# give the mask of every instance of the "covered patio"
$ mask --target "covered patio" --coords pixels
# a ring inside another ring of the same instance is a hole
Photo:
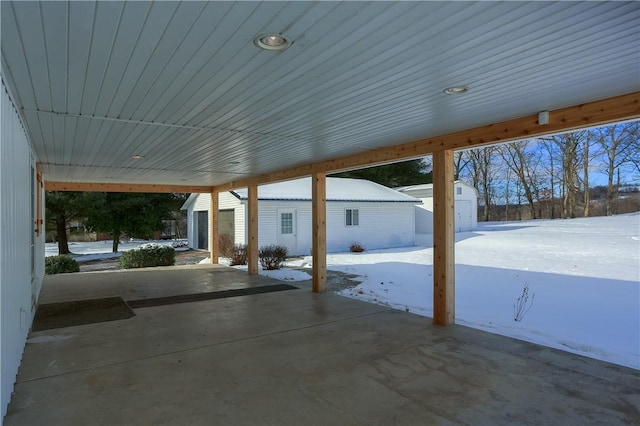
[[[454,151],[640,118],[637,2],[34,2],[2,1],[0,238],[2,346],[1,408],[3,413],[12,400],[5,424],[140,424],[237,423],[271,424],[480,423],[638,423],[638,372],[455,326]],[[208,239],[212,263],[219,260],[219,193],[247,187],[248,275],[212,266],[183,270],[178,280],[172,270],[65,276],[66,284],[44,275],[44,192],[55,191],[211,193]],[[338,172],[430,156],[433,160],[434,206],[433,321],[327,294],[326,176]],[[108,294],[136,299],[164,297],[157,286],[169,281],[185,294],[270,284],[258,275],[258,193],[260,185],[308,176],[312,178],[312,291],[293,290],[142,308],[130,319],[60,329],[33,333],[22,355],[37,308],[56,294],[66,299],[104,297],[86,291],[102,282],[115,286]]]
[[[427,318],[326,293],[322,295],[309,291],[312,282],[297,282],[299,289],[134,309],[135,316],[128,319],[31,332],[4,425],[169,424],[404,424],[558,424],[637,424],[640,420],[640,376],[637,371],[456,325],[440,328]],[[282,282],[215,264],[127,271],[68,274],[45,277],[40,304],[114,296],[136,300],[195,293],[214,292],[278,285]]]

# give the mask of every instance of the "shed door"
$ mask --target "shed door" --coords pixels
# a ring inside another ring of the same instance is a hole
[[[221,235],[226,234],[230,237],[231,241],[235,241],[235,212],[232,208],[227,210],[219,210],[219,234]]]
[[[278,209],[278,244],[287,248],[289,254],[297,254],[297,230],[296,209]]]
[[[199,249],[208,249],[208,211],[197,211],[196,221],[197,223],[197,243],[196,247]]]
[[[456,200],[455,203],[455,232],[465,232],[471,230],[471,202],[467,200]]]

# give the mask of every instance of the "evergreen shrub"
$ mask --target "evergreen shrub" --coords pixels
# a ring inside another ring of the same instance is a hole
[[[79,265],[77,261],[71,257],[67,255],[58,255],[54,256],[49,256],[45,258],[45,274],[51,275],[52,274],[68,273],[79,272]]]
[[[149,267],[164,266],[172,266],[175,262],[175,248],[155,243],[148,243],[135,248],[122,254],[120,258],[120,267],[124,269]]]

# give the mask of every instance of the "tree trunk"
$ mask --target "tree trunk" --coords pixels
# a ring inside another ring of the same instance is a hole
[[[60,215],[55,217],[56,226],[56,236],[58,244],[58,248],[59,254],[69,254],[70,252],[68,246],[68,241],[66,231],[66,219],[64,214]]]
[[[584,182],[584,196],[583,200],[584,204],[584,209],[583,216],[588,218],[589,214],[589,206],[590,202],[589,189],[589,153],[590,139],[588,136],[584,144],[583,174],[584,174],[583,180]]]
[[[121,231],[119,230],[114,230],[113,233],[112,252],[117,252],[118,250],[119,241],[121,236]]]

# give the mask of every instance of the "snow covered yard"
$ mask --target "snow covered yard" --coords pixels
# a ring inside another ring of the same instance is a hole
[[[560,349],[630,367],[640,370],[640,213],[612,217],[481,223],[476,231],[456,234],[456,323]],[[329,254],[327,261],[329,269],[360,276],[362,282],[357,287],[342,291],[342,295],[426,316],[432,316],[432,300],[433,248],[411,247],[399,249],[367,251],[363,253]],[[75,259],[83,261],[118,257],[120,253],[110,253],[111,241],[92,243],[69,243],[72,253],[84,255]],[[521,295],[526,283],[534,303],[519,323],[514,320],[514,304]],[[299,270],[283,269],[278,271],[259,271],[264,275],[286,281],[311,280],[310,274]],[[289,266],[311,268],[311,257],[288,261]],[[120,251],[129,250],[148,241],[122,241]],[[57,254],[57,244],[47,243],[46,256]]]
[[[476,231],[458,234],[456,246],[456,323],[635,368],[640,370],[640,213],[610,217],[545,220],[518,222],[482,223]],[[327,257],[328,268],[362,276],[362,283],[354,288],[342,291],[342,295],[432,317],[432,296],[433,248],[413,248],[371,251],[358,254],[332,254]],[[514,321],[514,303],[521,296],[524,284],[529,284],[529,292],[533,297],[533,305],[520,322]],[[289,264],[310,267],[311,257]]]
[[[180,245],[174,249],[177,251],[188,250],[186,239],[174,240],[161,240],[153,241],[134,239],[124,240],[119,243],[118,252],[112,252],[112,240],[108,240],[91,242],[68,242],[68,246],[75,260],[80,263],[89,261],[110,259],[119,258],[123,252],[124,252],[148,243],[155,243],[170,246]],[[45,243],[45,256],[53,256],[58,255],[58,243]]]

